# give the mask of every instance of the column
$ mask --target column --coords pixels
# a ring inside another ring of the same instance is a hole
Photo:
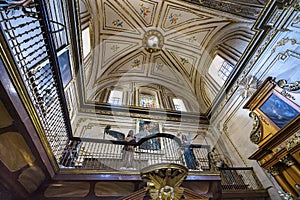
[[[296,163],[295,159],[290,155],[288,155],[284,156],[281,160],[280,158],[280,162],[284,163],[285,165],[289,167],[288,170],[288,172],[293,179],[296,183],[300,184],[300,170]],[[295,187],[294,184],[293,187]]]
[[[275,179],[278,183],[283,189],[284,191],[293,195],[293,197],[297,196],[297,195],[293,189],[285,179],[281,176],[279,171],[277,167],[275,166],[271,167],[270,167],[268,171]]]

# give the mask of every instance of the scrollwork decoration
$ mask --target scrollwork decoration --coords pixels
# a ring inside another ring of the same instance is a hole
[[[250,138],[251,142],[255,143],[253,144],[257,144],[261,141],[262,133],[261,128],[261,124],[259,118],[256,113],[252,112],[250,112],[249,115],[254,121],[252,130],[250,134]]]
[[[280,79],[282,80],[277,81],[277,85],[284,90],[281,91],[281,93],[282,95],[293,100],[295,100],[295,97],[293,96],[289,93],[287,92],[291,92],[295,91],[300,90],[300,81],[297,81],[293,83],[286,83],[288,82],[284,79]]]
[[[286,149],[289,150],[293,148],[299,144],[300,144],[300,132],[296,132],[292,137],[287,140],[286,141]]]
[[[282,79],[278,81],[277,80],[277,85],[283,89],[284,89],[288,91],[295,91],[300,90],[300,81],[297,81],[293,83],[287,83],[287,81],[283,79]]]

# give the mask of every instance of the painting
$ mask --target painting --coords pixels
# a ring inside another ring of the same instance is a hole
[[[298,115],[299,115],[299,111],[298,111],[286,102],[273,93],[265,102],[261,105],[260,110],[271,120],[280,128],[282,128]]]
[[[62,78],[62,82],[64,87],[70,82],[71,78],[70,62],[69,55],[69,49],[58,56],[58,62],[60,70],[60,73]]]
[[[144,138],[150,137],[151,135],[162,132],[160,124],[158,122],[147,120],[137,120],[137,126],[136,131],[137,129],[137,134],[135,135],[136,139],[137,142]],[[144,142],[140,145],[140,149],[151,150],[161,150],[162,148],[160,138],[152,138]]]

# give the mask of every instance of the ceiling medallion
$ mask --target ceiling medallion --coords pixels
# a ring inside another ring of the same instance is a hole
[[[144,45],[145,50],[151,53],[155,52],[160,51],[163,45],[164,39],[162,35],[159,31],[155,30],[150,30],[144,34],[143,43],[143,47]]]

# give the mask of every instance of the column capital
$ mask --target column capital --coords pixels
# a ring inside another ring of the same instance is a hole
[[[280,174],[279,173],[278,167],[273,166],[271,167],[267,170],[272,176],[276,176]]]
[[[295,165],[295,162],[293,157],[289,155],[288,155],[284,156],[284,157],[280,159],[280,163],[281,162],[290,167],[290,166]]]

